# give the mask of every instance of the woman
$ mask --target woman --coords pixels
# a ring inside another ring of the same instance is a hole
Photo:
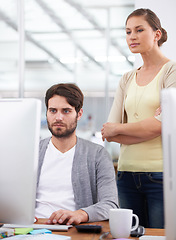
[[[137,9],[129,15],[126,21],[126,38],[128,46],[132,53],[140,53],[143,60],[143,65],[139,68],[131,71],[125,74],[121,78],[110,113],[107,124],[106,122],[101,130],[103,140],[112,141],[121,143],[120,155],[118,165],[118,172],[117,181],[120,207],[133,209],[133,212],[139,216],[140,224],[146,227],[155,228],[164,228],[163,197],[163,162],[162,153],[161,130],[161,125],[160,92],[162,88],[176,87],[176,63],[164,56],[159,47],[167,40],[167,32],[161,26],[160,21],[154,12],[148,9]]]

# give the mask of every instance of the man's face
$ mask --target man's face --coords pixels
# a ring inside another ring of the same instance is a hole
[[[47,117],[48,127],[53,136],[57,137],[58,138],[66,138],[73,134],[75,132],[77,125],[77,121],[81,118],[82,114],[82,109],[77,113],[75,109],[75,107],[71,106],[67,101],[65,97],[57,95],[54,95],[53,97],[49,99],[48,104]]]

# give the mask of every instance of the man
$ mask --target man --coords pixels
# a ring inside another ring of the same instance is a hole
[[[117,189],[115,181],[115,175],[113,165],[108,153],[102,146],[77,137],[76,132],[77,122],[81,117],[83,113],[82,107],[83,103],[83,95],[80,89],[74,84],[57,84],[48,89],[46,93],[45,100],[47,111],[47,117],[48,127],[53,137],[42,140],[40,145],[37,194],[36,201],[36,217],[49,218],[47,223],[72,224],[78,224],[82,222],[93,221],[99,221],[108,219],[109,213],[109,209],[118,207],[117,202]]]

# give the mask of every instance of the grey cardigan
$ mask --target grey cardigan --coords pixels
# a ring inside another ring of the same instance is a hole
[[[77,137],[77,142],[73,161],[72,172],[72,182],[74,195],[74,199],[76,204],[76,209],[81,209],[87,212],[89,217],[89,222],[96,221],[100,221],[105,220],[109,218],[109,209],[118,207],[117,198],[117,188],[115,178],[115,174],[114,169],[111,158],[105,148],[100,145],[91,142]],[[45,139],[40,141],[39,158],[38,177],[37,186],[38,184],[42,166],[45,154],[50,138]]]

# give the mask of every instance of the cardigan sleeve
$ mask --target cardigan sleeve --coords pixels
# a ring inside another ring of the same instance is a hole
[[[176,87],[176,63],[173,61],[169,61],[165,66],[165,71],[163,73],[161,81],[161,87],[160,85],[161,90],[165,88],[171,88]],[[155,117],[157,120],[162,121],[162,112],[157,116]]]
[[[114,99],[110,112],[108,119],[108,122],[116,122],[120,123],[122,120],[122,112],[123,100],[124,96],[123,98],[123,91],[121,81],[123,80],[121,79],[116,91]]]
[[[134,69],[124,74],[121,78],[115,94],[114,100],[112,105],[108,119],[108,122],[121,123],[127,122],[127,117],[125,112],[125,108],[124,105],[127,91],[129,84],[130,86],[131,80],[132,80],[135,73],[136,73],[136,69]]]
[[[164,73],[163,80],[163,86],[162,84],[161,88],[165,88],[176,87],[176,63],[172,61],[170,61],[166,66],[165,75]]]
[[[109,210],[113,208],[118,208],[117,185],[116,187],[115,177],[115,173],[113,165],[109,155],[107,151],[103,148],[101,150],[97,152],[96,157],[96,178],[97,198],[97,202],[85,208],[80,208],[83,210],[87,212],[89,217],[89,222],[96,221],[100,221],[109,219]]]
[[[113,164],[109,154],[105,148],[100,145],[91,142],[77,137],[77,141],[73,163],[72,174],[72,182],[75,202],[76,204],[76,209],[81,209],[88,213],[89,218],[89,222],[96,221],[100,221],[105,220],[109,218],[109,210],[112,208],[117,208],[118,206],[117,187],[115,177],[115,173]]]

